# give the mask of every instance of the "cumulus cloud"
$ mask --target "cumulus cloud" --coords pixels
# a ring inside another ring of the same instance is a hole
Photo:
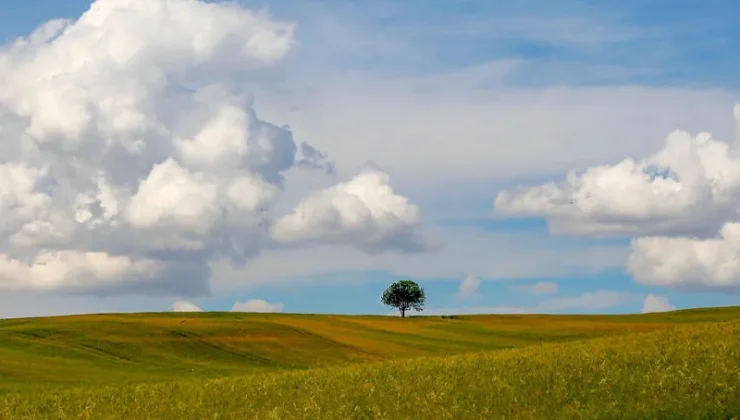
[[[231,312],[250,312],[269,313],[282,312],[284,305],[281,303],[277,303],[273,304],[261,299],[254,299],[243,302],[235,302],[231,309]]]
[[[78,20],[57,20],[46,23],[31,34],[0,50],[0,231],[0,289],[55,290],[78,293],[156,293],[194,296],[208,293],[209,264],[215,260],[241,265],[269,242],[270,209],[283,188],[285,172],[294,167],[312,168],[331,173],[335,169],[325,153],[305,142],[297,144],[290,129],[259,119],[249,96],[232,81],[278,63],[294,47],[293,24],[274,20],[267,13],[250,11],[235,3],[211,3],[193,0],[97,0]],[[398,237],[408,238],[407,227],[418,211],[396,195],[383,196],[387,183],[381,183],[373,197],[401,212],[390,226],[374,213],[364,231],[368,249]],[[299,236],[319,237],[320,225],[299,226]],[[281,223],[281,238],[293,238],[290,223]],[[342,237],[340,228],[331,232]]]
[[[642,309],[642,313],[663,312],[672,311],[676,309],[668,300],[666,297],[654,295],[655,294],[648,294],[645,299],[643,305]]]
[[[705,234],[716,231],[725,220],[737,216],[737,206],[740,201],[740,161],[735,144],[714,139],[708,132],[692,136],[684,131],[677,130],[669,134],[661,151],[640,160],[626,159],[614,165],[603,165],[569,173],[564,182],[552,182],[538,186],[499,192],[494,203],[494,210],[501,214],[547,217],[552,233],[593,234],[621,234],[625,235],[694,233]],[[740,119],[740,106],[735,106],[735,117]]]
[[[735,291],[740,291],[740,223],[728,222],[721,229],[717,238],[705,239],[686,237],[647,237],[637,238],[632,241],[632,253],[628,259],[628,267],[637,282],[653,286],[667,286],[688,291],[704,289]]]
[[[187,301],[175,301],[172,306],[172,310],[175,312],[204,312],[201,308],[191,302]]]
[[[278,220],[271,229],[272,239],[282,244],[318,243],[347,244],[367,252],[378,252],[383,250],[394,249],[412,252],[428,250],[432,245],[419,233],[420,219],[420,209],[404,197],[395,193],[389,183],[391,178],[385,173],[375,169],[367,169],[348,181],[313,193],[298,204],[291,213]]]
[[[666,286],[687,290],[740,290],[740,226],[738,214],[740,207],[740,143],[716,140],[707,132],[695,136],[683,131],[675,131],[669,135],[661,151],[638,161],[627,159],[615,165],[603,165],[568,174],[566,181],[498,193],[494,203],[495,210],[503,214],[547,217],[552,233],[619,235],[635,236],[631,243],[632,252],[628,259],[628,268],[638,283]],[[740,124],[740,104],[733,108],[736,123]]]
[[[480,280],[476,276],[469,274],[460,282],[459,288],[459,293],[461,297],[469,297],[475,294],[478,289],[480,284]]]
[[[145,288],[155,293],[168,288],[176,288],[189,294],[201,294],[208,290],[198,283],[170,284],[179,277],[204,275],[202,266],[186,262],[172,264],[159,260],[144,258],[137,259],[123,255],[113,256],[104,252],[65,251],[39,251],[29,260],[25,262],[0,254],[0,276],[2,287],[7,290],[20,290],[31,289],[41,291],[54,291],[63,290],[70,293],[82,293],[102,295],[114,292],[124,292],[132,288]]]
[[[230,4],[213,4],[184,0],[124,1],[100,0],[76,21],[52,21],[0,52],[0,132],[4,161],[0,166],[0,211],[4,240],[0,241],[0,288],[56,289],[79,292],[120,292],[129,289],[196,294],[207,292],[208,259],[215,256],[237,261],[255,253],[263,230],[264,209],[280,187],[281,173],[292,166],[297,156],[291,132],[259,119],[244,96],[209,76],[232,69],[247,70],[268,66],[281,59],[291,47],[293,26]]]

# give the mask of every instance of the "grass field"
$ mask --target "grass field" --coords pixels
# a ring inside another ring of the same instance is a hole
[[[9,320],[0,321],[0,407],[0,418],[101,418],[339,418],[577,418],[667,418],[727,418],[740,412],[740,370],[740,307],[622,316],[483,316],[396,318],[392,317],[214,313],[103,315]]]

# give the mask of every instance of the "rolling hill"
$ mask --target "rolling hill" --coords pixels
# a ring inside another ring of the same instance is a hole
[[[488,315],[446,317],[414,317],[405,319],[383,316],[342,316],[286,314],[196,313],[155,313],[91,315],[0,320],[0,393],[72,385],[99,385],[169,381],[177,379],[214,378],[243,375],[254,372],[302,369],[428,356],[437,356],[530,346],[547,342],[556,342],[651,331],[674,327],[679,324],[709,322],[740,318],[740,307],[689,310],[658,314],[602,316]]]
[[[343,361],[395,357],[381,343],[395,349],[406,349],[408,357],[415,345],[423,352],[442,353],[506,342],[521,348],[437,357],[408,358],[375,363],[281,372],[261,372],[217,379],[187,378],[150,384],[90,386],[11,393],[0,397],[0,418],[37,419],[60,418],[132,419],[137,418],[179,419],[190,418],[251,419],[527,419],[629,418],[634,419],[696,418],[731,419],[740,418],[740,326],[737,308],[622,317],[470,317],[448,320],[429,318],[402,320],[362,317],[261,316],[229,316],[209,314],[192,317],[153,315],[86,317],[94,325],[106,325],[106,329],[86,333],[123,341],[123,336],[143,340],[131,331],[167,331],[190,331],[182,337],[150,342],[139,341],[118,351],[106,350],[81,366],[100,368],[104,362],[119,368],[116,379],[123,377],[125,363],[142,363],[134,371],[140,375],[146,366],[161,373],[203,362],[210,356],[220,368],[236,365],[238,360],[247,360],[260,368],[273,367],[317,363],[332,364],[330,355]],[[264,324],[274,326],[280,337],[308,347],[282,354],[272,345],[246,346],[235,331],[265,338]],[[166,363],[155,368],[158,353],[178,348]],[[136,330],[113,328],[112,319],[140,327]],[[62,319],[53,330],[85,323]],[[60,346],[70,352],[65,358],[73,359],[74,340]],[[314,361],[305,357],[312,349],[321,353]],[[135,360],[133,348],[149,349]],[[29,348],[48,348],[48,343],[34,342]],[[538,336],[561,342],[539,344]],[[568,340],[595,335],[602,337],[573,341]],[[349,331],[354,331],[349,338],[337,338]],[[368,337],[376,333],[377,343]]]

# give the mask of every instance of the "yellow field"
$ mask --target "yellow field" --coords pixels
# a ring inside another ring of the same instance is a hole
[[[103,315],[6,320],[0,323],[0,418],[86,418],[137,418],[179,418],[285,418],[529,418],[592,417],[598,411],[603,418],[617,418],[626,406],[631,418],[675,413],[740,413],[729,401],[739,401],[740,367],[740,306],[629,316],[523,316],[397,317],[219,313]],[[710,402],[718,403],[717,412],[708,411]]]
[[[178,381],[159,384],[83,389],[23,396],[7,396],[0,400],[0,417],[21,419],[78,418],[130,419],[135,418],[192,419],[200,418],[247,419],[500,419],[649,418],[738,418],[740,409],[740,321],[693,325],[648,333],[564,343],[531,346],[527,348],[436,358],[424,358],[295,372],[259,374],[227,379]]]

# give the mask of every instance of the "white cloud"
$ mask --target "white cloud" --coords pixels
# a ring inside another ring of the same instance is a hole
[[[418,231],[420,223],[420,212],[418,206],[411,203],[406,198],[395,193],[390,185],[388,175],[378,170],[366,170],[350,180],[311,194],[297,205],[293,212],[277,221],[270,231],[272,236],[278,243],[289,244],[315,242],[349,244],[369,252],[388,249],[399,249],[407,251],[423,251],[431,248]]]
[[[163,261],[146,258],[136,258],[120,255],[111,255],[104,252],[64,251],[38,251],[30,261],[15,259],[0,253],[0,287],[6,290],[21,290],[30,289],[42,291],[59,291],[73,293],[103,294],[113,291],[123,292],[127,288],[144,288],[155,294],[168,287],[174,287],[183,275],[202,275],[202,267],[184,261],[174,264]],[[188,293],[199,294],[206,292],[207,288],[197,284],[185,284],[180,289]]]
[[[181,0],[128,1],[97,1],[77,21],[55,21],[0,52],[0,125],[5,163],[0,164],[3,228],[7,240],[0,241],[0,288],[55,289],[80,292],[166,291],[201,294],[207,291],[208,259],[213,256],[242,259],[254,253],[262,235],[261,212],[279,186],[280,174],[294,163],[296,147],[290,132],[259,120],[238,92],[226,89],[224,74],[269,66],[283,57],[293,45],[293,26],[233,5]],[[174,282],[169,273],[189,274]],[[200,149],[210,147],[210,155]]]
[[[529,286],[519,286],[519,288],[533,294],[556,294],[558,291],[558,284],[551,282],[537,282],[536,284]]]
[[[469,297],[475,294],[478,289],[480,284],[480,280],[474,275],[468,274],[461,282],[459,286],[459,292],[461,297]]]
[[[307,143],[296,144],[291,131],[257,118],[250,97],[238,82],[280,62],[294,46],[293,24],[274,20],[267,13],[250,11],[234,3],[210,3],[192,0],[98,0],[77,20],[52,21],[0,51],[0,176],[0,289],[52,290],[103,295],[121,293],[157,293],[193,296],[208,293],[211,262],[242,263],[268,244],[273,205],[284,186],[284,173],[295,167],[334,171],[325,154]],[[358,185],[377,189],[364,196],[372,214],[361,229],[351,230],[362,248],[375,249],[410,235],[411,225],[418,222],[418,209],[393,192],[381,176],[377,182]],[[285,222],[280,229],[283,238],[296,238]],[[311,224],[311,238],[322,234]]]
[[[505,191],[499,193],[494,204],[496,211],[509,214],[547,217],[552,233],[632,235],[632,253],[628,259],[627,265],[635,280],[642,284],[666,286],[686,290],[740,290],[740,224],[738,218],[740,203],[740,141],[726,142],[713,139],[707,132],[693,137],[682,131],[675,131],[668,137],[664,146],[659,152],[639,161],[627,159],[616,165],[592,167],[581,173],[570,172],[565,183],[550,183],[513,192]],[[740,126],[740,105],[735,105],[733,112],[737,122]],[[712,237],[719,229],[719,236]]]
[[[204,312],[201,308],[191,302],[187,301],[175,301],[172,306],[172,310],[175,312]]]
[[[643,305],[642,309],[642,313],[663,312],[672,311],[676,309],[673,305],[671,305],[667,298],[662,296],[658,296],[653,294],[648,294],[645,299]]]
[[[637,238],[632,241],[632,252],[628,260],[628,268],[638,283],[654,286],[666,286],[684,290],[698,290],[702,289],[734,291],[740,290],[740,223],[728,222],[721,228],[718,238],[702,239],[686,237],[645,237]]]
[[[230,311],[235,312],[256,312],[263,313],[282,312],[284,305],[281,303],[270,303],[264,300],[258,299],[253,299],[243,302],[235,302]]]
[[[701,133],[693,137],[685,131],[673,131],[660,151],[641,160],[626,159],[617,164],[591,167],[582,172],[570,172],[565,182],[545,184],[513,191],[501,191],[496,198],[493,206],[497,212],[503,214],[547,217],[552,233],[597,234],[671,234],[689,232],[707,233],[716,230],[723,221],[736,215],[740,196],[740,161],[734,144],[713,139],[709,133]]]

